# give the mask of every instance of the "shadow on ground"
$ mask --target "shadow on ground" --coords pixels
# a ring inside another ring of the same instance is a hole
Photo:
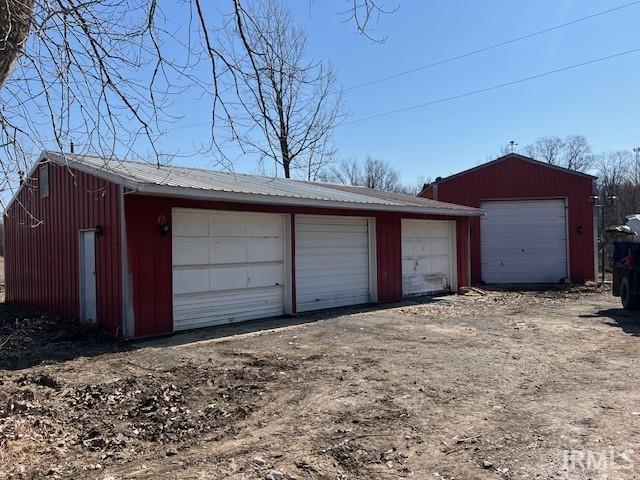
[[[629,311],[621,308],[608,308],[610,309],[601,310],[591,315],[583,315],[582,318],[589,318],[604,317],[610,319],[611,321],[605,322],[605,325],[621,329],[626,333],[630,335],[640,337],[640,312]]]
[[[342,316],[377,311],[382,311],[404,306],[431,303],[448,294],[441,295],[421,296],[398,302],[383,304],[369,304],[356,306],[335,308],[297,314],[296,316],[285,316],[246,321],[237,323],[232,323],[186,331],[155,338],[135,340],[130,342],[132,347],[137,348],[172,346],[177,346],[195,342],[213,340],[244,334],[256,333],[293,326],[313,323]]]
[[[32,312],[10,304],[0,303],[0,370],[18,370],[28,368],[42,363],[63,362],[80,357],[89,357],[135,349],[182,345],[194,342],[210,340],[316,322],[341,316],[372,311],[379,311],[400,306],[427,303],[437,301],[437,296],[413,298],[402,302],[381,305],[373,304],[350,307],[330,309],[300,314],[296,316],[286,316],[235,323],[181,332],[164,336],[125,342],[110,336],[94,326],[75,321],[50,317]]]

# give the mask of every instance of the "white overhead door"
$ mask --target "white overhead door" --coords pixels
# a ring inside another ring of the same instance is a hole
[[[369,239],[368,222],[367,218],[330,216],[296,215],[295,220],[296,303],[298,312],[367,303],[371,300],[370,294]]]
[[[442,221],[403,219],[401,223],[401,230],[402,240],[401,244],[402,258],[402,288],[403,296],[417,295],[431,293],[452,289],[457,289],[456,279],[455,232],[455,222]]]
[[[483,281],[487,283],[557,283],[567,278],[567,234],[565,201],[561,199],[488,201],[481,203],[481,208],[486,210],[486,216],[481,217],[480,237],[481,241],[481,272]]]
[[[284,314],[284,258],[284,215],[181,209],[174,209],[172,215],[173,249],[173,314],[174,330],[180,330],[280,315]]]

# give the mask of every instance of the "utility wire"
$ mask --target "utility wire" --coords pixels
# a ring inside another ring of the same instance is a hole
[[[640,48],[629,50],[571,65],[519,79],[476,90],[431,101],[376,114],[362,118],[342,123],[338,127],[350,125],[378,118],[442,103],[491,91],[537,79],[558,73],[620,57],[640,52]]]
[[[556,30],[595,18],[636,5],[640,4],[640,0],[636,0],[625,4],[602,11],[564,23],[531,33],[494,44],[441,60],[373,80],[354,85],[343,89],[344,92],[380,83],[413,73],[424,70],[479,54],[527,39],[542,35]]]
[[[481,53],[495,49],[527,39],[542,35],[569,26],[595,18],[626,8],[640,4],[640,0],[636,0],[631,2],[583,17],[578,18],[571,21],[511,39],[438,61],[377,79],[354,85],[343,89],[343,91],[348,91],[379,83],[410,74],[416,72],[462,59]],[[210,124],[210,121],[196,123],[173,127],[172,130],[178,130],[191,128]],[[347,125],[354,122],[349,122],[342,125]]]

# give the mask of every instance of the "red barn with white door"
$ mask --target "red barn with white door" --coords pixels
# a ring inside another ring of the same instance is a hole
[[[486,215],[470,220],[471,276],[472,282],[497,283],[553,283],[569,280],[576,283],[594,280],[596,273],[594,217],[591,197],[594,190],[594,176],[540,162],[518,154],[510,154],[482,165],[436,181],[425,187],[420,196],[436,200],[476,207],[485,210]]]

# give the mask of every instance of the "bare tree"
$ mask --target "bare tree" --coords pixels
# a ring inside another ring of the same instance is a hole
[[[157,140],[179,118],[172,107],[176,96],[188,91],[211,101],[211,135],[208,146],[197,153],[210,153],[220,160],[229,161],[219,140],[217,126],[223,119],[232,136],[236,135],[236,106],[233,97],[227,99],[223,79],[251,72],[238,69],[225,54],[220,43],[220,5],[198,0],[186,0],[170,17],[165,14],[156,0],[5,0],[0,3],[0,133],[1,167],[0,191],[14,190],[17,180],[16,172],[27,170],[41,149],[69,150],[73,142],[77,153],[91,152],[109,158],[117,155],[142,159],[133,149],[151,151],[156,162],[175,152],[158,152]],[[222,28],[235,28],[256,61],[263,59],[250,47],[263,39],[262,35],[245,4],[253,0],[228,0],[229,14]],[[366,34],[370,16],[385,12],[374,0],[365,0],[349,5],[345,18],[355,23],[359,33]],[[315,145],[322,129],[313,127],[306,139],[299,139],[289,146],[295,153],[303,145]],[[333,80],[333,74],[323,66],[321,77],[326,93]],[[283,49],[265,52],[277,57]]]
[[[541,137],[535,140],[533,144],[526,146],[524,150],[526,155],[540,161],[542,161],[552,165],[560,165],[565,145],[564,141],[558,137],[553,136],[549,137]]]
[[[336,167],[332,171],[334,180],[344,184],[360,186],[386,191],[403,192],[403,187],[400,182],[400,177],[399,172],[390,165],[387,161],[373,157],[368,155],[362,163],[355,158],[344,160]]]
[[[347,4],[347,8],[342,13],[345,17],[347,21],[353,21],[355,24],[359,33],[376,43],[381,43],[385,41],[387,37],[375,37],[372,33],[373,26],[379,19],[383,15],[392,13],[398,10],[398,6],[390,7],[386,7],[382,2],[375,0],[345,0]]]
[[[418,176],[413,184],[406,184],[401,187],[401,193],[406,193],[404,194],[416,196],[423,191],[425,187],[433,182],[432,177]]]
[[[564,146],[563,158],[564,156],[564,162],[563,166],[569,169],[579,171],[586,171],[592,166],[593,160],[591,147],[585,136],[577,134],[566,137],[563,142]]]
[[[330,181],[331,177],[330,167],[334,162],[337,151],[334,145],[329,143],[325,143],[322,149],[315,149],[305,158],[306,164],[304,170],[304,178],[308,181]]]
[[[235,92],[234,100],[237,107],[232,117],[228,132],[247,152],[257,152],[264,161],[274,161],[282,167],[285,177],[290,179],[293,169],[308,167],[323,158],[322,154],[334,128],[341,117],[341,94],[336,92],[335,75],[330,65],[306,60],[307,39],[306,34],[295,26],[290,13],[278,0],[265,0],[251,3],[248,8],[235,0],[236,12],[236,34],[228,38],[224,53],[231,61],[233,74],[229,79],[229,88]]]
[[[524,153],[528,156],[540,161],[570,169],[583,172],[591,168],[594,160],[592,154],[592,149],[585,136],[575,134],[567,136],[563,139],[559,137],[555,136],[537,138],[534,143],[525,146]]]

